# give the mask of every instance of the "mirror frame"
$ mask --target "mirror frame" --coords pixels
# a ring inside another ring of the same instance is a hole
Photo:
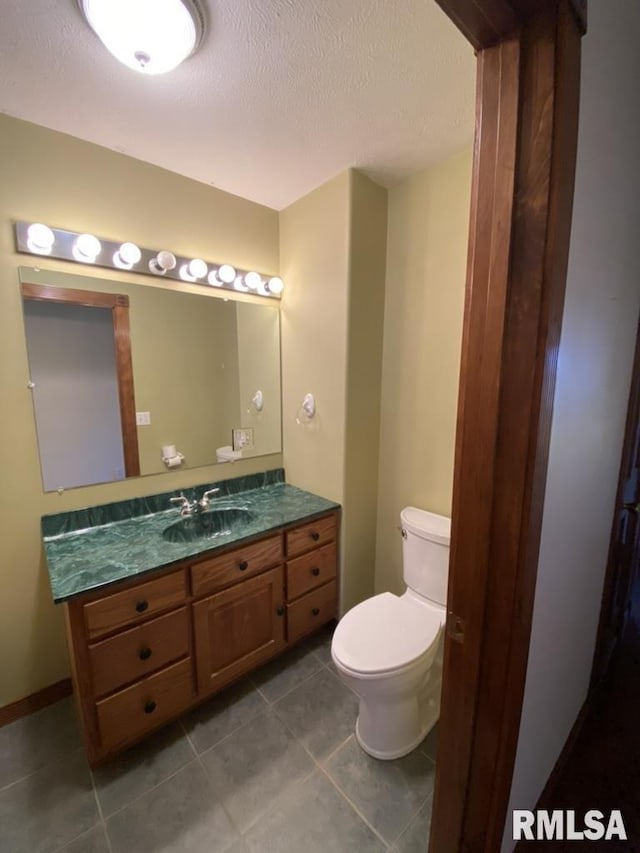
[[[22,299],[110,309],[112,316],[118,392],[124,458],[125,478],[140,476],[140,464],[137,432],[129,315],[129,297],[124,295],[32,284],[22,282],[21,287]]]

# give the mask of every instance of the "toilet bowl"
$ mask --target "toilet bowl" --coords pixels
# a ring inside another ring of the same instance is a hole
[[[333,661],[341,678],[359,697],[359,710],[355,734],[361,748],[377,759],[393,759],[406,755],[418,746],[439,717],[442,670],[443,635],[446,612],[446,584],[448,568],[449,519],[408,507],[401,515],[403,527],[404,576],[412,583],[401,597],[388,592],[375,596],[357,605],[342,618],[334,632],[331,651]]]

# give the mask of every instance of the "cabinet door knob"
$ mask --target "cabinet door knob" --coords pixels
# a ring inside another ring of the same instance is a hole
[[[150,714],[154,712],[157,706],[156,707],[156,702],[153,700],[148,700],[144,705],[144,710],[145,714]]]
[[[137,612],[141,613],[147,610],[149,605],[147,600],[141,600],[136,603],[135,608]]]
[[[279,606],[276,611],[276,614],[279,616],[283,616],[285,612],[285,608],[283,606]]]
[[[320,569],[317,567],[315,567],[311,569],[311,574],[316,577],[319,576],[320,572]]]
[[[150,658],[152,654],[152,650],[148,647],[144,647],[140,649],[139,654],[139,658],[144,661],[149,659]]]
[[[320,612],[320,610],[318,607],[314,607],[311,612],[313,616],[318,616]]]
[[[248,567],[248,562],[243,560],[244,561],[239,562],[238,567],[240,571],[245,571]]]
[[[316,531],[312,531],[310,534],[312,540],[317,542],[319,540],[320,536],[320,534]]]

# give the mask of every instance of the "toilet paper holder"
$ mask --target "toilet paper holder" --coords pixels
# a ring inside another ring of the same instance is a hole
[[[185,459],[184,455],[177,450],[175,445],[166,445],[162,447],[162,460],[167,468],[173,468],[180,467]]]

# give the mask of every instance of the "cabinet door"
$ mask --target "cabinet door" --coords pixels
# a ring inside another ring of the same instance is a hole
[[[202,694],[217,689],[270,657],[284,647],[285,627],[283,585],[283,568],[278,567],[197,602],[193,605],[198,692]]]

